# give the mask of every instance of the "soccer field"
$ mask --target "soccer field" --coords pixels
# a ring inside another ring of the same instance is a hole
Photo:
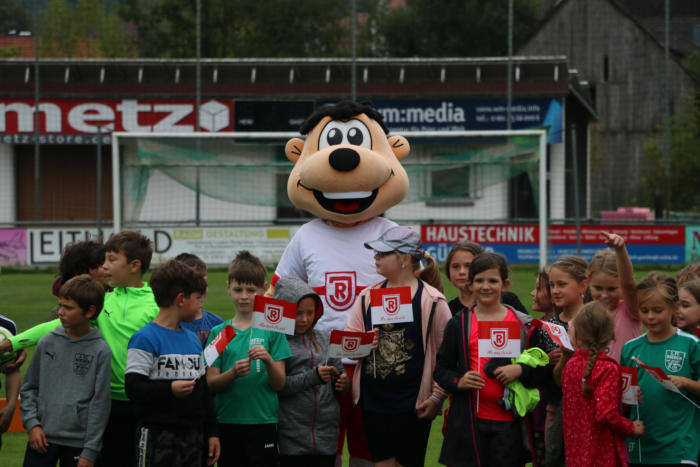
[[[51,286],[56,274],[50,270],[34,271],[27,271],[15,269],[4,269],[0,283],[0,313],[14,320],[20,330],[24,330],[47,319],[49,312],[55,305],[57,300],[51,293]],[[227,271],[223,269],[213,269],[208,272],[209,291],[203,307],[225,319],[231,318],[233,314],[233,307],[225,287]],[[529,310],[531,303],[529,292],[533,288],[537,273],[537,266],[525,266],[517,265],[512,268],[510,276],[511,282],[511,291],[515,292]],[[3,446],[0,452],[0,465],[10,467],[21,466],[27,439],[26,433],[7,433],[2,436]],[[425,464],[427,466],[436,466],[442,442],[442,415],[433,422]],[[457,290],[443,277],[446,298],[451,299],[457,295]],[[638,279],[651,269],[644,266],[635,272]],[[26,372],[27,367],[33,353],[33,349],[28,349],[28,358],[22,369],[22,373]],[[679,267],[662,270],[675,275]]]

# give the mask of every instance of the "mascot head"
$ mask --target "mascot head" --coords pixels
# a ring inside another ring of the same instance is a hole
[[[373,218],[402,201],[408,190],[408,176],[398,160],[408,155],[410,148],[407,140],[401,136],[387,137],[388,130],[384,124],[382,115],[366,103],[343,101],[333,105],[326,105],[319,108],[302,124],[300,131],[307,139],[293,138],[287,142],[285,150],[287,158],[295,164],[288,181],[288,195],[295,207],[309,212],[321,218],[344,224],[352,224]]]

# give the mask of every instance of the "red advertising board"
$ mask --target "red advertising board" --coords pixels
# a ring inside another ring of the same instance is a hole
[[[196,129],[195,100],[148,100],[126,99],[98,99],[94,100],[72,99],[43,99],[40,103],[39,133],[44,134],[96,134],[98,124],[115,131],[128,132],[191,132]],[[34,99],[0,99],[0,135],[34,133]],[[210,132],[233,131],[233,102],[229,100],[204,100],[200,107],[200,130]]]
[[[421,225],[421,233],[423,242],[433,244],[451,244],[465,240],[486,244],[539,244],[539,225],[484,225],[476,224],[474,225]],[[685,244],[685,226],[662,226],[596,225],[594,226],[581,226],[581,244],[602,244],[601,231],[616,233],[624,237],[627,244]],[[577,240],[575,225],[551,225],[548,230],[548,244],[575,244]]]

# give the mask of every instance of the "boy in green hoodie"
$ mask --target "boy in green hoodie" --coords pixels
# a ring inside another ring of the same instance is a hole
[[[106,253],[104,267],[106,282],[115,289],[105,295],[104,308],[92,324],[97,326],[112,352],[110,389],[111,395],[111,410],[108,424],[104,434],[102,452],[98,462],[98,466],[117,466],[121,467],[133,464],[133,455],[135,451],[133,434],[136,429],[136,418],[132,404],[127,397],[124,388],[124,377],[128,343],[132,335],[157,316],[159,309],[155,302],[152,290],[142,279],[143,275],[149,268],[153,250],[150,240],[138,232],[130,231],[123,231],[112,236],[105,245]],[[0,351],[17,350],[35,345],[39,339],[61,325],[58,319],[34,327],[10,339],[12,349],[3,349],[4,340],[0,345]]]

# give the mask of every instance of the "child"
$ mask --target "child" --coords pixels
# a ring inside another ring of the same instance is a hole
[[[546,410],[544,431],[545,439],[545,457],[547,466],[555,466],[564,465],[565,458],[561,409],[561,390],[555,379],[554,370],[557,365],[562,366],[565,362],[559,362],[562,358],[562,351],[546,332],[533,334],[532,345],[540,348],[548,354],[550,362],[541,387],[541,401],[546,403]],[[549,281],[552,303],[560,311],[547,321],[562,326],[568,330],[576,315],[583,305],[583,298],[587,288],[587,262],[581,258],[574,256],[563,256],[552,264],[549,271]]]
[[[328,358],[330,332],[314,330],[314,325],[323,314],[323,306],[320,297],[304,282],[292,276],[283,276],[277,281],[273,297],[297,304],[295,335],[286,336],[293,356],[286,360],[286,380],[284,388],[279,394],[279,447],[282,467],[331,467],[335,465],[339,419],[339,407],[333,392],[343,393],[348,389],[348,377],[339,358]]]
[[[352,385],[354,403],[360,405],[372,461],[386,465],[423,466],[430,428],[434,418],[440,410],[447,394],[433,379],[436,353],[442,340],[443,330],[450,317],[449,308],[443,294],[438,291],[441,286],[437,263],[423,249],[419,234],[408,227],[399,226],[389,229],[377,240],[365,243],[365,247],[375,251],[376,271],[387,279],[362,291],[355,303],[346,327],[348,331],[375,332],[373,357],[360,359],[355,369]],[[412,321],[373,327],[370,310],[370,289],[410,286],[412,299]],[[428,260],[425,269],[420,269],[421,258]]]
[[[700,280],[696,279],[679,284],[679,297],[680,305],[675,316],[677,327],[688,333],[696,335],[700,337]]]
[[[644,432],[644,424],[640,421],[633,422],[621,415],[622,378],[617,362],[604,352],[609,342],[614,338],[615,324],[609,309],[600,302],[595,301],[587,304],[580,310],[575,319],[576,339],[574,344],[577,349],[565,367],[562,374],[563,416],[567,467],[609,466],[613,467],[626,465],[627,454],[624,444],[624,436],[641,436]]]
[[[29,440],[24,459],[24,466],[55,466],[60,459],[61,466],[92,467],[101,449],[102,437],[110,412],[109,387],[111,353],[99,330],[90,327],[90,320],[96,319],[102,309],[105,294],[103,285],[86,275],[81,275],[68,280],[59,290],[59,317],[61,325],[39,341],[22,386],[20,408],[23,423],[29,435]]]
[[[469,267],[475,256],[483,252],[483,248],[477,243],[469,241],[462,241],[455,244],[448,253],[445,263],[445,274],[452,284],[460,291],[460,295],[452,300],[448,303],[451,312],[453,316],[462,309],[466,309],[474,304],[474,297],[468,279]],[[527,313],[526,308],[515,294],[506,290],[501,297],[501,302],[523,313]]]
[[[521,447],[523,443],[520,423],[516,422],[511,411],[504,410],[499,403],[504,397],[504,385],[518,379],[528,387],[535,387],[537,378],[536,371],[527,365],[507,365],[497,368],[494,372],[495,379],[487,377],[483,370],[488,358],[478,358],[478,321],[510,321],[519,323],[521,327],[521,350],[527,347],[528,336],[532,329],[529,324],[532,318],[503,305],[500,300],[501,294],[509,285],[507,265],[503,256],[493,253],[482,253],[475,258],[470,267],[469,278],[476,300],[475,305],[453,317],[447,325],[437,358],[435,373],[436,381],[444,388],[452,393],[452,401],[444,440],[440,456],[440,463],[452,466],[520,466],[522,459]],[[479,411],[476,411],[477,392],[479,395]]]
[[[205,346],[210,332],[213,327],[223,322],[223,319],[217,315],[200,308],[192,321],[183,321],[181,324],[182,327],[195,333],[198,337],[203,347]],[[206,263],[194,254],[187,253],[183,253],[173,258],[191,267],[204,276],[204,280],[207,281],[207,267]],[[206,291],[204,295],[206,296]]]
[[[6,432],[9,428],[15,411],[21,383],[21,375],[19,369],[19,365],[6,364],[4,369],[5,377],[6,406],[0,410],[0,450],[2,447],[2,434]],[[3,327],[13,335],[17,335],[17,330],[15,322],[0,314],[0,327]],[[2,270],[0,267],[0,279],[2,275]],[[0,383],[0,388],[3,386]]]
[[[283,389],[285,382],[285,361],[291,354],[285,334],[251,328],[255,295],[263,295],[266,288],[266,269],[259,259],[246,251],[240,251],[231,263],[228,275],[227,288],[235,306],[236,312],[234,318],[212,328],[208,343],[218,335],[227,324],[233,326],[236,336],[207,370],[207,381],[212,392],[216,393],[217,415],[222,449],[218,467],[256,465],[277,465],[279,461],[277,428],[278,420],[278,392]]]
[[[155,300],[160,309],[159,314],[131,337],[129,342],[125,375],[125,388],[127,396],[134,402],[138,418],[136,436],[138,440],[137,465],[147,467],[193,467],[213,464],[218,460],[220,448],[215,413],[209,396],[201,350],[201,344],[195,334],[180,327],[181,322],[191,321],[200,309],[207,285],[203,275],[180,261],[172,260],[157,268],[150,280]]]
[[[124,374],[128,342],[132,335],[155,317],[158,313],[158,307],[154,300],[152,290],[143,280],[143,274],[148,270],[153,252],[152,244],[148,238],[135,231],[123,231],[112,236],[105,245],[106,257],[103,267],[107,284],[115,288],[105,295],[103,311],[96,317],[96,323],[112,353],[110,390],[112,399],[108,425],[104,435],[100,462],[101,466],[121,467],[133,464],[135,420],[132,404],[124,392]],[[59,319],[40,324],[10,339],[13,349],[23,348],[35,345],[41,337],[60,325]]]
[[[529,293],[533,301],[532,310],[534,312],[542,313],[541,320],[550,320],[558,315],[559,311],[552,301],[548,271],[543,269],[538,274],[535,284],[535,288]]]
[[[607,354],[618,362],[623,344],[641,334],[641,323],[636,313],[636,284],[633,274],[633,268],[622,237],[613,233],[601,232],[606,244],[614,249],[614,253],[606,249],[597,252],[589,263],[587,273],[588,284],[592,299],[605,305],[612,313],[615,323],[615,329],[614,338],[606,350]]]
[[[641,321],[648,331],[639,337],[628,342],[622,347],[621,365],[638,367],[636,358],[648,366],[661,367],[681,393],[697,402],[700,395],[700,339],[673,326],[672,319],[678,307],[678,292],[675,280],[668,275],[652,272],[637,285],[637,300]],[[644,369],[638,368],[638,381],[644,402],[631,411],[634,418],[643,420],[646,431],[641,439],[628,438],[628,448],[631,461],[643,464],[684,464],[697,465],[700,447],[700,411],[681,395],[665,389]]]
[[[104,277],[104,271],[102,267],[105,259],[105,247],[100,243],[89,240],[68,244],[63,251],[58,268],[59,277],[54,281],[52,288],[53,294],[57,296],[62,284],[66,282],[71,278],[81,274],[88,274],[94,279],[101,283],[106,284]]]

